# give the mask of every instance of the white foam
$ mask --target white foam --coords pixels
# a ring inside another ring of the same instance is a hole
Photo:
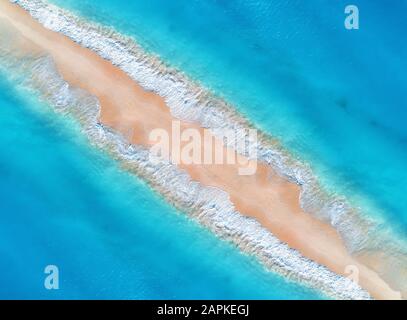
[[[139,146],[129,145],[124,138],[98,122],[99,114],[99,107],[97,99],[78,89],[72,88],[60,78],[49,58],[44,58],[34,62],[32,80],[29,85],[38,89],[58,111],[72,114],[77,118],[92,142],[111,153],[115,158],[125,163],[127,167],[146,179],[152,186],[178,207],[220,236],[234,243],[245,252],[253,254],[269,268],[292,278],[306,283],[336,298],[349,299],[369,299],[368,293],[350,280],[331,272],[326,268],[303,257],[297,252],[281,242],[255,220],[243,216],[235,210],[227,194],[223,191],[201,185],[191,180],[187,174],[171,164],[160,160],[152,161],[148,150]],[[14,1],[30,12],[30,14],[48,28],[66,35],[83,46],[91,49],[126,72],[146,89],[153,91],[164,97],[173,114],[180,118],[195,121],[206,127],[211,128],[215,134],[222,136],[225,129],[246,128],[249,124],[224,102],[211,96],[208,92],[197,86],[182,74],[164,66],[156,58],[146,54],[130,38],[125,38],[109,29],[85,22],[66,11],[41,1],[36,0],[30,1]],[[305,209],[329,220],[339,231],[345,230],[344,237],[350,230],[353,232],[350,238],[352,242],[359,238],[361,230],[355,229],[354,217],[358,218],[353,209],[342,201],[324,196],[315,178],[306,166],[293,159],[285,152],[271,143],[263,137],[256,145],[260,158],[270,164],[281,174],[302,186],[301,203]]]
[[[173,115],[181,119],[197,122],[203,127],[210,128],[217,137],[224,137],[229,129],[239,132],[247,132],[246,128],[251,127],[250,123],[225,102],[215,97],[211,93],[187,78],[184,74],[164,65],[158,58],[145,52],[132,38],[123,36],[110,28],[87,22],[60,8],[40,0],[11,0],[24,8],[35,18],[46,27],[54,31],[62,33],[81,45],[92,50],[124,71],[145,89],[156,93],[164,98]],[[257,152],[252,152],[260,159],[271,165],[281,175],[301,186],[300,204],[305,211],[325,220],[338,230],[349,250],[353,252],[364,248],[368,234],[374,223],[363,216],[344,199],[335,195],[329,195],[323,190],[309,167],[305,164],[295,159],[286,151],[268,138],[264,136],[255,143],[251,144],[249,148],[257,148]]]

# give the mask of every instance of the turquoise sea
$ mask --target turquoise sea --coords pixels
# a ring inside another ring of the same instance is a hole
[[[407,201],[404,190],[407,180],[407,80],[406,69],[407,44],[405,40],[407,3],[402,0],[395,0],[388,4],[380,0],[363,0],[353,1],[360,13],[360,30],[346,30],[344,9],[349,3],[343,0],[278,0],[194,1],[176,0],[172,1],[158,0],[145,1],[103,0],[96,2],[89,0],[52,0],[59,6],[73,11],[91,20],[112,26],[122,33],[132,36],[147,49],[158,55],[165,61],[181,70],[230,102],[259,127],[278,139],[292,152],[309,163],[328,189],[346,195],[357,207],[362,206],[365,212],[383,219],[404,239],[407,235]]]
[[[230,102],[260,128],[278,138],[289,151],[308,162],[328,189],[344,195],[366,215],[380,219],[403,241],[407,236],[407,200],[404,192],[407,181],[407,74],[407,44],[405,40],[407,2],[400,0],[390,2],[362,0],[354,1],[360,12],[360,30],[344,29],[344,9],[348,2],[340,0],[272,0],[200,1],[52,0],[58,5],[131,36],[146,48]],[[322,298],[319,294],[298,284],[288,283],[281,277],[265,271],[259,264],[214,236],[173,209],[143,183],[123,171],[103,153],[90,147],[73,122],[55,114],[22,89],[15,89],[15,83],[3,79],[0,83],[0,173],[1,177],[0,230],[0,298],[293,298]],[[43,269],[49,263],[60,267],[61,290],[45,291]]]
[[[187,218],[168,205],[142,182],[119,168],[117,164],[106,155],[89,146],[75,122],[55,113],[29,92],[16,88],[16,83],[0,80],[0,195],[0,299],[217,299],[262,299],[300,299],[321,297],[318,293],[299,285],[287,282],[281,277],[266,271],[262,266]],[[56,265],[59,269],[59,290],[45,290],[44,285],[46,265]],[[0,79],[7,77],[4,73],[0,73]]]

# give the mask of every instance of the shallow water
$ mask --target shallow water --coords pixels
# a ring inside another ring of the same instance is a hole
[[[386,7],[386,14],[382,12],[383,1],[358,1],[360,16],[360,29],[351,31],[344,29],[344,9],[348,2],[339,0],[327,2],[318,0],[302,1],[221,1],[116,1],[104,0],[100,1],[52,0],[57,4],[134,37],[147,48],[231,102],[259,127],[276,137],[294,154],[308,161],[327,189],[346,196],[368,216],[373,216],[382,221],[405,240],[407,233],[407,201],[403,192],[407,179],[407,132],[404,124],[407,114],[407,91],[406,67],[407,46],[403,34],[407,27],[403,14],[407,9],[404,1],[394,1]]]
[[[187,218],[168,205],[139,180],[123,171],[106,155],[90,146],[84,138],[75,122],[56,114],[29,92],[17,87],[19,83],[4,80],[6,74],[0,74],[0,190],[1,194],[0,213],[0,298],[38,299],[71,298],[127,299],[258,298],[289,299],[322,298],[319,294],[300,285],[288,282],[279,276],[265,271],[262,266]],[[45,290],[44,285],[44,268],[48,265],[58,265],[60,279],[60,290]]]
[[[367,215],[383,219],[382,227],[392,227],[403,240],[407,229],[407,204],[402,190],[407,180],[405,141],[407,135],[403,124],[405,117],[405,60],[406,47],[400,33],[406,26],[398,12],[403,12],[405,5],[396,1],[387,11],[392,20],[384,24],[379,2],[360,1],[361,29],[357,31],[348,31],[343,28],[345,2],[331,2],[329,6],[322,1],[293,1],[288,4],[284,1],[237,1],[232,4],[226,1],[185,2],[181,1],[102,1],[95,3],[88,1],[57,1],[58,4],[134,37],[149,50],[160,55],[168,63],[179,68],[232,103],[258,126],[281,140],[292,153],[308,161],[327,189],[346,196]],[[214,286],[202,297],[223,297],[241,293],[243,297],[311,297],[315,294],[302,288],[298,295],[278,277],[267,275],[258,266],[253,269],[253,277],[273,277],[262,284],[273,288],[237,289],[238,285],[229,293],[219,292],[219,287]],[[189,297],[187,282],[198,274],[193,273],[179,288],[163,289],[160,284],[168,280],[138,284],[147,291],[156,286],[162,288],[142,297],[160,297],[161,292],[179,297]],[[116,205],[121,214],[131,212],[125,203],[137,192],[118,186]],[[109,288],[113,277],[108,268],[101,273],[110,275],[97,278],[90,287],[90,296],[100,289],[100,278],[109,278]],[[134,180],[123,173],[99,188],[106,188],[120,180]],[[104,171],[104,166],[116,167],[113,163],[93,150],[104,160],[97,172]],[[209,236],[202,243],[217,240],[184,218],[179,218]],[[137,276],[132,265],[129,278],[137,279],[147,271],[142,269]],[[171,211],[157,196],[147,202],[161,205]],[[216,251],[208,260],[210,265],[222,256]],[[122,297],[139,297],[127,287]],[[145,186],[139,183],[143,194],[152,194]],[[91,200],[83,210],[88,217]],[[229,263],[219,263],[219,268],[226,270]],[[81,149],[88,150],[86,143],[80,142]],[[107,258],[101,265],[108,266],[111,259]],[[103,203],[97,211],[111,206]],[[80,288],[76,294],[84,294],[85,288]],[[117,212],[115,207],[106,216]],[[247,263],[256,264],[249,259],[244,258]],[[132,206],[140,205],[136,199]],[[100,245],[100,253],[106,249]],[[127,265],[130,258],[124,256]]]

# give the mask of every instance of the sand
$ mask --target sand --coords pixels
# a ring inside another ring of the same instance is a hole
[[[232,202],[240,213],[256,219],[282,241],[298,251],[304,256],[321,264],[338,274],[347,276],[347,266],[356,266],[359,271],[359,284],[377,299],[400,299],[400,293],[391,287],[373,270],[350,255],[336,230],[331,226],[302,211],[299,202],[300,190],[298,186],[275,174],[271,168],[261,163],[257,163],[258,170],[255,175],[243,176],[238,174],[238,164],[213,165],[181,164],[180,167],[186,170],[193,179],[205,185],[218,187],[229,194]],[[0,0],[0,19],[18,34],[20,40],[15,43],[17,50],[49,54],[55,62],[58,70],[65,80],[72,85],[83,89],[96,96],[101,104],[101,122],[124,134],[133,143],[147,146],[152,145],[148,135],[153,129],[162,128],[171,132],[171,124],[174,119],[162,98],[154,93],[146,91],[121,70],[88,49],[83,48],[65,36],[46,29],[21,8],[4,0]],[[202,132],[198,124],[181,122],[181,128],[194,128]],[[226,148],[225,152],[235,152]]]

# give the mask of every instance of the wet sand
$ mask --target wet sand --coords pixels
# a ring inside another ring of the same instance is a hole
[[[382,278],[366,265],[361,263],[349,254],[342,240],[334,228],[306,213],[301,208],[299,202],[300,190],[298,186],[277,175],[269,166],[258,162],[256,174],[244,176],[238,174],[239,165],[233,164],[216,165],[212,164],[180,164],[181,168],[187,171],[190,176],[204,185],[217,187],[229,193],[232,202],[240,213],[254,218],[281,240],[307,257],[327,267],[334,272],[341,275],[347,275],[348,266],[356,266],[359,271],[359,284],[376,299],[400,299],[400,294],[391,288]],[[14,42],[15,50],[26,53],[47,54],[52,57],[62,77],[70,84],[87,91],[99,99],[101,106],[101,115],[100,122],[120,132],[133,143],[150,146],[154,143],[148,138],[151,131],[159,127],[170,132],[174,118],[162,98],[154,93],[146,91],[121,70],[102,58],[92,51],[80,46],[65,36],[46,29],[21,8],[4,0],[0,0],[0,18],[15,34],[19,40]],[[181,129],[194,128],[203,134],[203,129],[196,124],[181,121]],[[224,148],[225,154],[235,151]]]

